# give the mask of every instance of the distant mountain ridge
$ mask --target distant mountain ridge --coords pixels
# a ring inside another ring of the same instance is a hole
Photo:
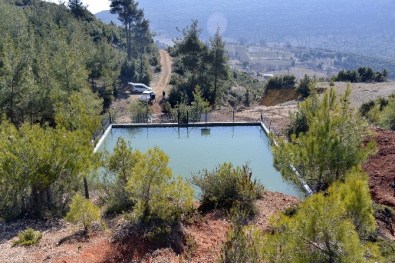
[[[214,31],[218,22],[224,31],[223,35],[227,39],[239,40],[244,38],[250,42],[288,42],[292,45],[301,46],[329,48],[335,50],[385,57],[395,57],[395,51],[392,47],[395,37],[395,0],[346,0],[297,0],[293,1],[285,0],[219,0],[215,1],[203,0],[194,0],[186,1],[176,0],[168,1],[160,0],[156,1],[146,0],[141,0],[138,5],[144,9],[146,16],[150,19],[153,30],[164,36],[173,37],[181,35],[175,28],[184,28],[194,19],[198,19],[202,30],[202,36],[207,39]],[[111,14],[107,11],[103,11],[95,15],[104,22],[116,21],[116,15]]]

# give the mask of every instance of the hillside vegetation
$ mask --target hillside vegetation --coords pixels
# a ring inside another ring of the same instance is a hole
[[[147,82],[150,69],[146,61],[157,57],[151,40],[144,51],[136,44],[125,48],[123,31],[114,25],[106,25],[94,18],[79,1],[70,1],[67,6],[38,1],[0,1],[0,114],[2,118],[0,128],[1,146],[3,150],[0,156],[0,189],[2,193],[0,200],[0,218],[11,219],[22,216],[37,218],[45,218],[63,215],[74,192],[84,188],[85,198],[89,198],[88,176],[100,165],[98,156],[92,152],[92,136],[100,127],[101,113],[105,111],[119,87],[119,81],[127,77],[134,81],[144,78]],[[126,65],[133,65],[137,70],[127,70],[127,75],[121,71]],[[133,56],[128,57],[124,49],[133,51]],[[145,31],[150,38],[149,27]]]
[[[122,30],[113,25],[106,25],[99,21],[85,9],[82,13],[64,6],[40,1],[0,1],[0,114],[6,114],[12,123],[19,125],[24,122],[37,123],[55,125],[55,116],[57,109],[68,103],[68,99],[71,94],[78,93],[84,94],[84,100],[99,105],[104,101],[104,106],[108,106],[116,92],[122,68],[127,64],[139,65],[139,69],[123,75],[134,81],[150,78],[145,77],[149,68],[144,61],[155,56],[152,49],[141,52],[136,45],[133,46],[136,60],[126,60],[124,50],[124,38]],[[99,113],[103,110],[103,104],[97,108]],[[141,70],[137,58],[143,65]]]

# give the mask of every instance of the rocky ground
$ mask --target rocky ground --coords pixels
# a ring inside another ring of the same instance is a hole
[[[0,243],[0,262],[18,263],[23,262],[57,262],[61,263],[120,262],[198,262],[204,263],[216,262],[220,254],[221,246],[225,240],[230,224],[223,212],[215,212],[201,216],[197,216],[183,224],[183,231],[187,241],[185,246],[181,248],[178,255],[172,248],[156,246],[144,242],[137,236],[120,239],[113,239],[117,235],[121,235],[125,221],[121,216],[115,219],[107,220],[108,228],[104,230],[97,230],[92,233],[89,238],[82,238],[73,234],[78,230],[71,225],[65,223],[61,220],[52,222],[40,221],[26,221],[22,220],[11,223],[0,223],[1,236]],[[253,223],[263,230],[267,229],[271,215],[299,202],[296,198],[287,196],[280,193],[266,192],[261,200],[257,200],[258,215],[254,218]],[[12,243],[16,238],[17,232],[28,227],[32,227],[43,232],[43,237],[39,245],[27,248],[23,247],[12,247]],[[69,240],[60,244],[60,240]]]

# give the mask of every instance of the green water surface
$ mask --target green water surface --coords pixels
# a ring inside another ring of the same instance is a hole
[[[263,184],[267,190],[280,192],[298,197],[303,197],[304,193],[297,187],[283,180],[280,173],[273,166],[273,158],[269,144],[269,140],[260,126],[237,126],[221,127],[198,127],[180,128],[176,127],[156,128],[157,127],[141,128],[134,127],[126,128],[112,128],[105,138],[102,144],[99,146],[98,151],[107,151],[111,153],[119,137],[122,137],[128,141],[133,149],[144,151],[155,146],[159,147],[162,150],[170,157],[170,165],[175,175],[179,175],[185,178],[190,178],[192,174],[204,169],[211,170],[220,164],[226,162],[230,162],[236,165],[242,165],[248,163],[253,173],[253,177]]]

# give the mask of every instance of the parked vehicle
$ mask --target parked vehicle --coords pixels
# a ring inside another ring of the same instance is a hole
[[[144,91],[140,97],[137,99],[142,102],[150,103],[155,100],[155,91],[154,93],[151,89],[151,91]]]
[[[128,83],[132,88],[131,92],[137,92],[152,91],[152,88],[142,83],[134,83],[130,82]]]

